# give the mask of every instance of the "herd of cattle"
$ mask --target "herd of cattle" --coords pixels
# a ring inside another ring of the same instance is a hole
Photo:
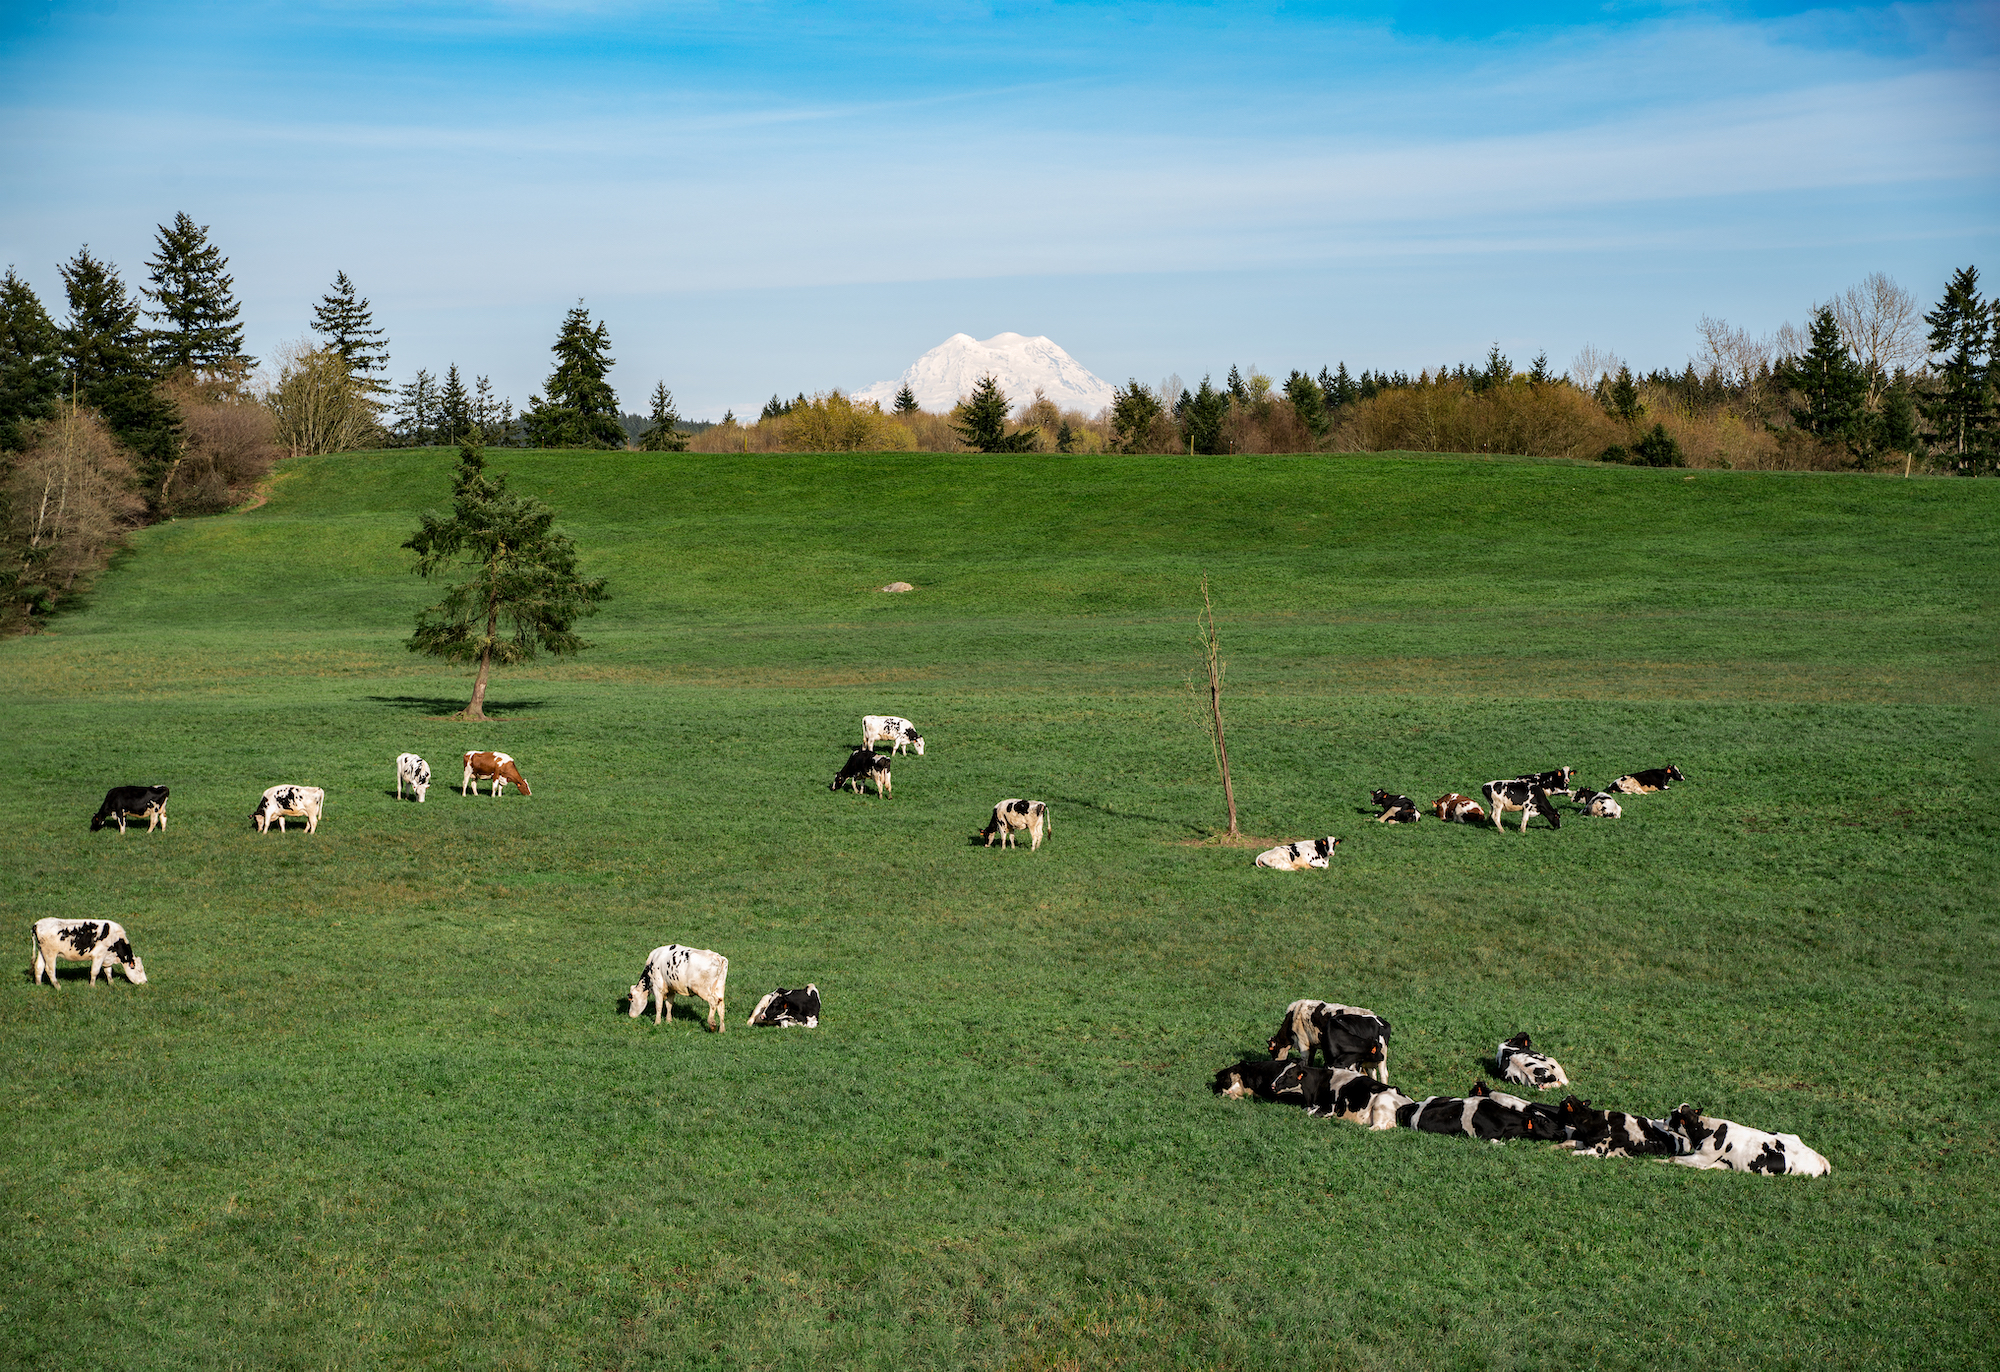
[[[1486,805],[1453,791],[1439,797],[1429,809],[1443,822],[1484,823],[1490,817],[1497,831],[1505,813],[1521,812],[1520,832],[1525,833],[1531,816],[1544,815],[1551,829],[1561,828],[1561,818],[1553,799],[1568,796],[1581,815],[1617,819],[1623,812],[1614,795],[1637,795],[1663,790],[1685,777],[1676,765],[1622,775],[1602,790],[1573,786],[1574,769],[1567,766],[1513,778],[1488,781],[1481,789]],[[1256,866],[1288,871],[1325,867],[1341,839],[1328,836],[1285,843],[1260,853],[1255,860]],[[1422,818],[1416,800],[1378,788],[1371,793],[1377,822],[1416,824]]]
[[[1210,1088],[1236,1100],[1247,1096],[1303,1107],[1310,1116],[1342,1118],[1373,1130],[1404,1128],[1489,1141],[1542,1140],[1590,1157],[1660,1157],[1682,1165],[1773,1175],[1830,1175],[1830,1162],[1794,1135],[1771,1133],[1705,1115],[1685,1102],[1662,1119],[1597,1108],[1571,1093],[1555,1106],[1493,1090],[1477,1079],[1465,1097],[1410,1097],[1389,1085],[1387,1063],[1390,1022],[1363,1007],[1301,999],[1288,1007],[1277,1032],[1267,1041],[1270,1059],[1245,1059],[1216,1072]],[[1544,1091],[1570,1085],[1566,1072],[1553,1058],[1535,1050],[1529,1034],[1521,1033],[1497,1045],[1494,1062],[1503,1081]]]

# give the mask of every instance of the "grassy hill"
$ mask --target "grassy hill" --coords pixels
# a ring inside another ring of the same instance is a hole
[[[1977,1365],[1987,1358],[1996,1287],[1994,712],[2000,485],[1411,457],[1206,459],[496,453],[518,487],[546,497],[613,593],[582,657],[499,674],[484,727],[451,721],[470,680],[400,647],[426,588],[399,547],[420,511],[447,503],[451,454],[404,450],[287,462],[258,510],[149,528],[57,633],[0,645],[0,900],[25,954],[0,1003],[9,1114],[0,1341],[22,1365],[1010,1366],[1630,1366],[1671,1348],[1722,1364]],[[1210,1096],[1207,1077],[1263,1044],[1289,1000],[1306,994],[1370,1006],[1392,1020],[1391,1079],[1414,1095],[1463,1092],[1505,1035],[1527,1028],[1596,1104],[1662,1115],[1679,1102],[1808,1141],[1834,1161],[1832,1178],[1771,1180],[1358,1128]],[[1369,824],[1370,786],[1432,796],[1564,762],[1591,783],[1672,760],[1689,782],[1556,832]],[[1184,689],[1200,574],[1213,584],[1229,668],[1230,749],[1245,828],[1272,841],[1333,832],[1346,840],[1326,873],[1272,874],[1216,843],[1218,788]],[[24,925],[45,914],[118,918],[147,962],[147,987],[30,987]],[[627,1020],[622,998],[651,946],[713,947],[731,958],[729,1032]],[[825,790],[868,711],[911,716],[931,741],[884,803]],[[999,797],[1047,799],[1055,830],[1039,854],[990,852],[969,839]],[[105,787],[170,783],[167,834],[86,832]],[[257,836],[244,816],[280,780],[328,789],[320,833]],[[746,1031],[741,1020],[764,991],[810,979],[826,996],[820,1032]],[[473,746],[513,752],[535,795],[461,800],[453,759]],[[423,807],[392,798],[395,754],[425,754],[441,781]]]

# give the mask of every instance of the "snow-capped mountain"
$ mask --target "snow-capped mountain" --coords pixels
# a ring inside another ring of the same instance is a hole
[[[1037,386],[1061,409],[1076,409],[1093,416],[1113,403],[1113,387],[1084,368],[1050,339],[1004,332],[981,342],[959,332],[923,355],[899,377],[853,392],[852,400],[879,402],[885,410],[891,408],[902,386],[909,385],[919,405],[927,411],[946,412],[973,390],[982,375],[994,375],[1017,415],[1031,403]]]

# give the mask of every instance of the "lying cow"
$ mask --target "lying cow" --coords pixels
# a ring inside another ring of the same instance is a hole
[[[478,781],[484,780],[491,781],[490,794],[492,798],[498,798],[509,783],[514,784],[525,798],[532,794],[514,759],[504,752],[470,751],[464,754],[464,772],[462,780],[461,795],[477,794]]]
[[[113,921],[73,920],[50,917],[39,920],[33,926],[35,984],[39,985],[45,972],[52,988],[60,986],[56,973],[58,959],[91,962],[90,982],[94,984],[101,970],[108,985],[112,979],[109,964],[122,968],[127,980],[133,984],[143,984],[148,980],[141,960],[137,957],[122,926]]]
[[[1539,1127],[1546,1130],[1546,1137],[1552,1140],[1560,1140],[1565,1137],[1557,1109],[1542,1102],[1532,1101],[1507,1093],[1494,1091],[1482,1080],[1476,1080],[1468,1091],[1467,1096],[1490,1099],[1506,1108],[1527,1114],[1536,1119]]]
[[[156,827],[166,829],[164,808],[170,789],[163,785],[149,786],[120,786],[108,790],[98,811],[91,821],[91,832],[96,832],[114,822],[121,833],[125,832],[128,820],[146,819],[149,833]]]
[[[1503,829],[1503,813],[1510,811],[1522,811],[1520,832],[1525,833],[1530,818],[1537,813],[1546,816],[1551,829],[1560,829],[1560,818],[1547,790],[1533,780],[1525,779],[1491,780],[1481,788],[1496,830]]]
[[[1372,1130],[1396,1129],[1398,1112],[1415,1102],[1398,1090],[1361,1072],[1347,1069],[1304,1067],[1301,1073],[1301,1093],[1308,1115],[1346,1119]]]
[[[1215,1073],[1210,1090],[1236,1100],[1251,1095],[1264,1100],[1302,1099],[1303,1090],[1302,1063],[1246,1059]]]
[[[396,759],[397,779],[397,799],[401,798],[404,784],[408,783],[414,791],[418,804],[424,802],[431,779],[430,769],[424,759],[413,753],[403,753]]]
[[[1552,795],[1565,795],[1569,793],[1576,770],[1570,766],[1558,768],[1531,774],[1525,774],[1513,779],[1537,785]]]
[[[1262,852],[1255,859],[1255,866],[1284,871],[1293,871],[1311,868],[1326,868],[1333,851],[1341,841],[1338,837],[1328,836],[1323,838],[1297,840]]]
[[[1673,1157],[1687,1150],[1685,1140],[1667,1130],[1664,1122],[1617,1111],[1600,1111],[1572,1095],[1565,1098],[1557,1108],[1558,1119],[1568,1139],[1564,1145],[1580,1154],[1602,1158],[1652,1156]]]
[[[981,832],[985,839],[985,846],[992,847],[997,838],[1002,847],[1017,846],[1015,837],[1016,831],[1027,830],[1031,839],[1031,852],[1038,849],[1046,833],[1052,832],[1052,822],[1047,805],[1043,802],[1009,798],[996,803],[988,824]]]
[[[844,784],[859,794],[865,794],[865,784],[874,781],[878,797],[890,795],[892,791],[890,756],[876,753],[870,748],[858,748],[853,751],[829,786],[830,791],[837,790]]]
[[[322,788],[298,785],[283,784],[266,789],[251,819],[260,833],[267,833],[271,823],[275,821],[283,834],[287,818],[303,818],[306,822],[306,832],[314,834],[322,816],[325,794]]]
[[[1448,822],[1473,823],[1484,822],[1486,814],[1477,801],[1454,792],[1440,797],[1434,802],[1433,811],[1439,819]]]
[[[1530,1034],[1523,1032],[1499,1044],[1496,1050],[1496,1061],[1504,1080],[1545,1090],[1570,1084],[1564,1070],[1556,1060],[1533,1050]]]
[[[878,741],[892,741],[891,756],[909,749],[922,756],[925,750],[924,740],[910,721],[901,717],[865,715],[863,719],[863,735],[862,748],[869,749]]]
[[[1409,797],[1390,793],[1379,788],[1371,792],[1371,802],[1381,810],[1375,821],[1381,823],[1418,823],[1420,818],[1415,802]]]
[[[1398,1126],[1436,1134],[1461,1135],[1494,1143],[1520,1139],[1554,1139],[1555,1133],[1533,1114],[1505,1106],[1488,1097],[1430,1097],[1420,1101],[1412,1101],[1396,1110],[1396,1122]]]
[[[1303,998],[1290,1004],[1276,1033],[1266,1043],[1275,1060],[1282,1060],[1295,1051],[1300,1061],[1309,1065],[1316,1051],[1326,1066],[1366,1071],[1386,1084],[1386,1043],[1392,1032],[1391,1024],[1370,1010]]]
[[[1671,1159],[1677,1164],[1703,1169],[1721,1169],[1770,1175],[1830,1176],[1830,1161],[1791,1134],[1774,1134],[1700,1114],[1693,1106],[1683,1103],[1664,1121],[1668,1130],[1684,1141],[1683,1153]]]
[[[1670,765],[1663,768],[1648,769],[1619,777],[1608,786],[1609,791],[1627,794],[1642,794],[1667,789],[1672,782],[1686,780],[1677,766]]]
[[[1582,814],[1589,817],[1621,818],[1623,810],[1609,792],[1598,791],[1587,788],[1578,788],[1572,794],[1572,799]]]
[[[761,999],[746,1022],[748,1026],[817,1028],[822,1002],[816,985],[809,984],[802,989],[791,990],[781,987]]]
[[[728,960],[716,952],[669,944],[657,948],[649,955],[638,983],[629,988],[628,1016],[636,1019],[644,1012],[649,998],[653,1000],[655,1023],[672,1019],[672,995],[694,996],[705,1001],[709,1006],[708,1027],[717,1032],[726,1032],[724,1009]]]

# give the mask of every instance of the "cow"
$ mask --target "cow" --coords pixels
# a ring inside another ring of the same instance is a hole
[[[1555,1139],[1555,1132],[1533,1114],[1509,1108],[1488,1097],[1458,1098],[1435,1096],[1400,1106],[1395,1113],[1397,1126],[1437,1134],[1460,1135],[1496,1143],[1520,1139]]]
[[[1398,1112],[1414,1102],[1400,1091],[1362,1072],[1339,1068],[1303,1067],[1301,1074],[1301,1092],[1307,1113],[1316,1117],[1345,1119],[1372,1130],[1396,1129]]]
[[[1274,1060],[1282,1060],[1295,1051],[1301,1062],[1309,1064],[1316,1051],[1326,1066],[1365,1071],[1386,1084],[1386,1043],[1392,1032],[1389,1022],[1367,1009],[1303,998],[1290,1004],[1278,1029],[1266,1044]]]
[[[286,832],[286,819],[290,817],[304,818],[308,834],[314,833],[322,816],[325,794],[322,788],[288,784],[283,784],[266,789],[251,819],[260,833],[267,833],[269,825],[275,821],[282,832]]]
[[[891,763],[890,755],[882,755],[869,748],[854,749],[828,788],[831,792],[837,790],[844,784],[857,793],[865,794],[865,784],[872,780],[875,784],[878,798],[892,794]]]
[[[863,719],[863,748],[871,748],[879,740],[892,741],[891,756],[909,749],[919,756],[924,755],[925,747],[924,739],[909,720],[900,717],[865,715]]]
[[[654,949],[647,960],[638,983],[629,988],[628,1015],[635,1019],[642,1016],[649,998],[653,999],[655,1024],[672,1019],[672,995],[695,996],[709,1004],[708,1028],[717,1032],[727,1031],[724,1013],[728,960],[718,953],[671,944]]]
[[[1292,871],[1327,867],[1334,850],[1341,841],[1338,837],[1328,836],[1323,838],[1298,840],[1261,852],[1255,859],[1255,866],[1283,871]]]
[[[1692,1106],[1683,1102],[1665,1121],[1667,1129],[1685,1142],[1684,1152],[1671,1160],[1677,1164],[1702,1169],[1721,1169],[1770,1175],[1826,1176],[1831,1172],[1830,1162],[1794,1135],[1769,1133],[1701,1114]]]
[[[1304,1063],[1246,1059],[1215,1073],[1210,1089],[1215,1093],[1237,1099],[1253,1095],[1263,1100],[1302,1099]]]
[[[469,751],[464,754],[464,772],[462,780],[461,795],[476,794],[479,780],[491,780],[490,796],[497,799],[509,782],[518,787],[522,796],[527,797],[532,794],[514,759],[504,752]]]
[[[1666,1128],[1664,1122],[1617,1111],[1603,1111],[1592,1108],[1589,1102],[1570,1094],[1557,1107],[1558,1120],[1568,1138],[1564,1145],[1579,1154],[1601,1158],[1652,1156],[1672,1157],[1687,1151],[1686,1141]]]
[[[1406,796],[1393,794],[1379,788],[1371,792],[1371,802],[1381,810],[1375,821],[1381,823],[1403,823],[1414,824],[1420,821],[1420,815],[1413,800]]]
[[[113,980],[109,964],[122,968],[129,983],[145,984],[148,978],[121,925],[113,921],[76,920],[48,917],[33,924],[35,984],[39,985],[45,972],[51,986],[59,988],[57,960],[91,961],[90,981],[93,985],[101,970],[108,985]]]
[[[1454,792],[1440,797],[1433,804],[1433,811],[1440,820],[1448,822],[1475,823],[1484,821],[1487,815],[1477,801]]]
[[[1504,1080],[1512,1083],[1531,1086],[1543,1091],[1570,1084],[1563,1067],[1552,1058],[1533,1050],[1531,1037],[1524,1031],[1497,1045],[1495,1059]]]
[[[1572,794],[1572,800],[1582,814],[1589,817],[1621,818],[1622,809],[1610,792],[1592,790],[1588,788],[1578,788]]]
[[[1003,848],[1016,845],[1015,832],[1024,829],[1028,831],[1031,839],[1031,852],[1038,849],[1046,834],[1052,831],[1052,821],[1047,805],[1043,802],[1009,797],[995,804],[988,825],[980,832],[985,839],[985,846],[992,847],[997,838]]]
[[[748,1026],[817,1028],[821,1008],[821,999],[816,985],[809,984],[803,988],[791,990],[781,987],[761,999],[746,1022]]]
[[[413,788],[418,804],[424,802],[431,779],[430,768],[424,759],[413,753],[403,753],[396,759],[397,783],[396,798],[401,799],[403,785],[407,782]]]
[[[1524,774],[1512,779],[1528,782],[1539,786],[1552,795],[1569,795],[1576,769],[1569,767],[1560,767],[1532,774]]]
[[[1481,1079],[1474,1082],[1468,1091],[1467,1096],[1491,1099],[1504,1107],[1531,1115],[1547,1130],[1547,1138],[1560,1141],[1565,1136],[1557,1110],[1543,1102],[1532,1101],[1507,1093],[1494,1091]]]
[[[148,786],[120,786],[108,790],[98,811],[91,821],[90,832],[96,832],[114,822],[121,833],[125,832],[128,819],[146,819],[149,833],[156,827],[166,829],[164,807],[169,795],[169,787],[162,785]]]
[[[1685,777],[1677,766],[1669,765],[1663,768],[1648,769],[1619,777],[1608,786],[1608,791],[1626,794],[1642,794],[1667,789],[1671,782],[1684,781]]]
[[[1522,811],[1520,832],[1525,833],[1530,818],[1538,813],[1546,817],[1551,829],[1560,829],[1560,819],[1547,789],[1526,778],[1489,781],[1481,789],[1496,830],[1503,829],[1503,812]]]

